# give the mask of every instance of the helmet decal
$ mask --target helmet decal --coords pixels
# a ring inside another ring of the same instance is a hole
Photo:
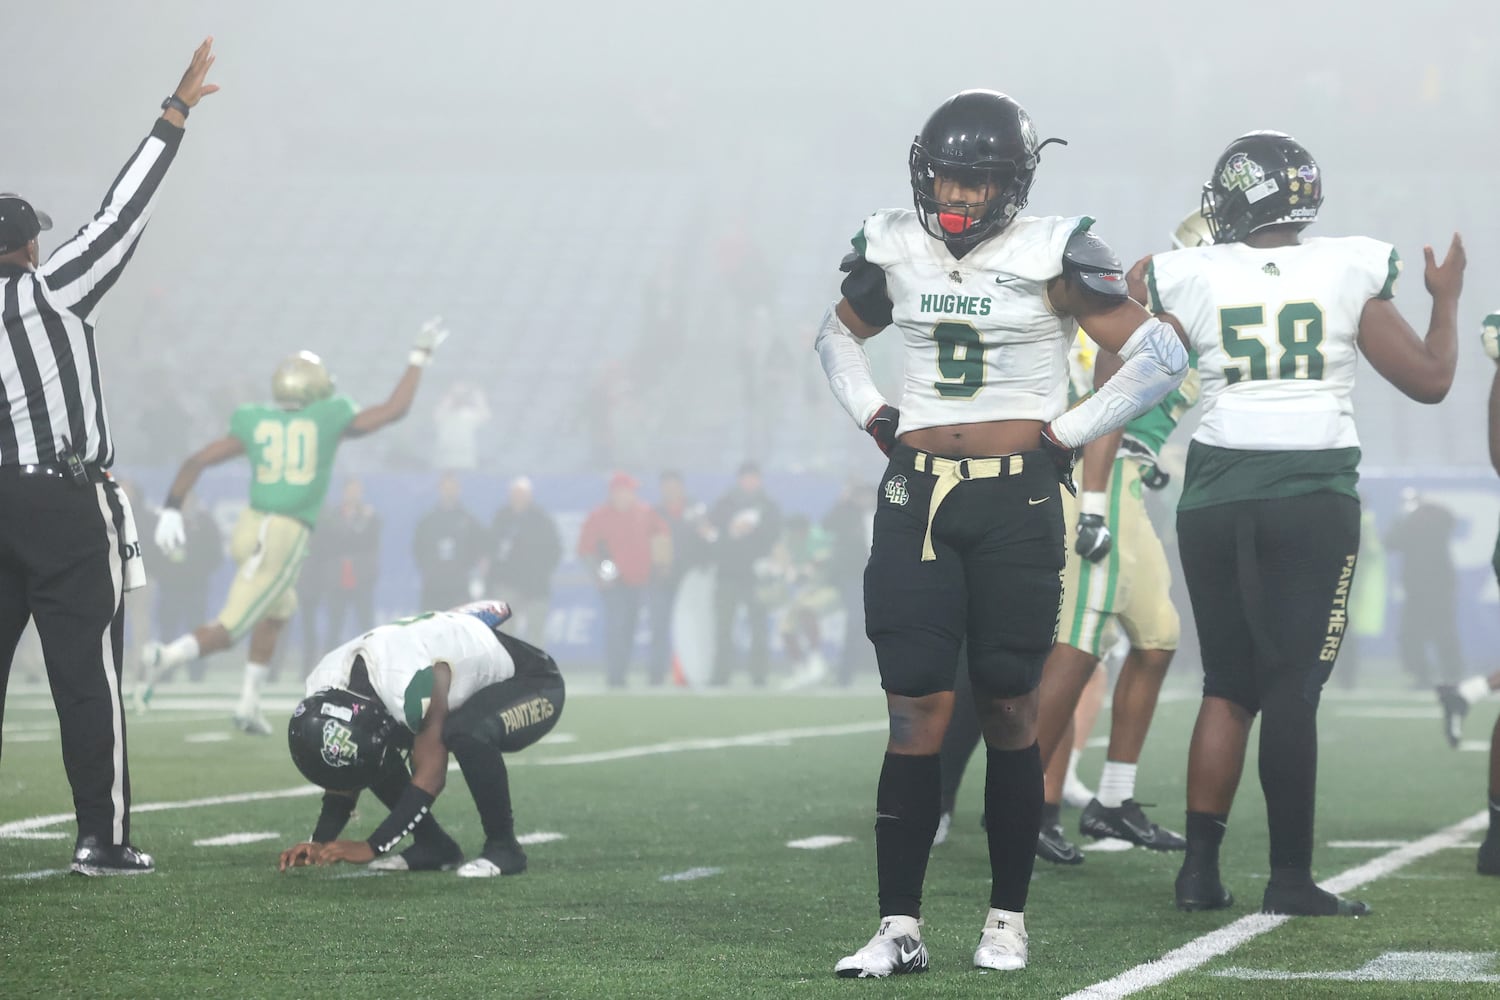
[[[359,748],[354,739],[354,734],[348,726],[334,719],[330,719],[324,723],[321,754],[323,761],[331,767],[345,767],[359,763]]]
[[[1228,160],[1221,172],[1219,179],[1221,185],[1228,190],[1247,190],[1263,181],[1265,177],[1262,167],[1243,153],[1237,153]]]

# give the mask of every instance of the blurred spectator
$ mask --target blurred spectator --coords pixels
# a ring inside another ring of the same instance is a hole
[[[1451,511],[1409,489],[1403,491],[1403,513],[1386,538],[1386,549],[1401,556],[1401,582],[1405,594],[1398,629],[1398,642],[1402,666],[1411,675],[1413,687],[1426,688],[1437,682],[1455,684],[1464,676],[1457,620],[1457,574],[1449,547],[1457,523]],[[1428,647],[1437,658],[1437,676],[1435,681]]]
[[[755,563],[769,554],[781,531],[780,508],[765,494],[758,465],[748,461],[741,466],[735,486],[715,504],[709,517],[718,535],[714,548],[714,560],[717,571],[715,588],[716,646],[712,684],[726,685],[738,656],[733,641],[736,618],[742,607],[746,613],[750,630],[749,673],[756,686],[764,685],[768,668],[767,649],[767,610],[756,589]]]
[[[671,624],[678,589],[686,571],[707,561],[712,530],[702,504],[689,504],[681,474],[670,470],[662,473],[659,481],[661,500],[656,511],[667,527],[669,544],[652,577],[649,613],[651,646],[648,663],[648,680],[653,685],[658,685],[670,674],[673,652]]]
[[[556,523],[549,514],[535,503],[531,480],[520,475],[511,483],[507,505],[496,511],[491,526],[487,578],[488,596],[507,602],[514,614],[506,629],[525,641],[540,645],[544,639],[551,598],[552,580],[562,556],[562,543]]]
[[[874,488],[859,477],[850,476],[837,501],[824,517],[823,524],[831,539],[831,550],[827,568],[828,581],[839,593],[845,613],[845,625],[837,677],[840,686],[847,686],[855,675],[874,674],[874,649],[866,636],[863,597],[863,578],[870,551],[874,503]]]
[[[479,387],[467,382],[458,382],[439,400],[434,411],[435,439],[432,444],[432,460],[436,468],[446,470],[475,470],[479,464],[479,432],[490,419],[491,414],[485,395]]]
[[[642,595],[650,580],[654,564],[661,564],[670,558],[670,537],[667,526],[656,512],[638,498],[636,479],[620,471],[610,477],[607,502],[591,512],[582,527],[577,553],[593,570],[603,608],[605,674],[610,687],[624,687],[625,675],[634,646]]]
[[[830,535],[803,515],[787,517],[785,532],[765,564],[763,597],[767,603],[782,606],[781,636],[792,671],[784,686],[793,689],[820,684],[828,678],[828,666],[822,651],[821,617],[840,605],[840,594],[828,583],[827,570],[831,552]]]
[[[180,507],[184,522],[185,544],[167,554],[158,553],[152,564],[156,598],[156,635],[170,638],[187,633],[209,619],[208,594],[210,581],[224,560],[224,543],[222,534],[212,515],[201,506],[195,493],[189,493]],[[207,660],[197,659],[187,665],[188,677],[195,682],[202,679]],[[175,671],[175,666],[163,673],[157,681],[167,680]]]
[[[381,521],[375,509],[364,501],[362,482],[352,478],[344,486],[340,502],[331,519],[318,527],[324,537],[333,574],[328,607],[328,633],[323,648],[331,648],[349,636],[374,627],[375,621],[373,597],[378,568]]]
[[[470,600],[470,579],[486,553],[485,531],[477,519],[462,505],[460,481],[454,473],[447,473],[439,478],[439,502],[418,521],[413,537],[413,554],[421,580],[419,605],[422,610],[448,610]]]

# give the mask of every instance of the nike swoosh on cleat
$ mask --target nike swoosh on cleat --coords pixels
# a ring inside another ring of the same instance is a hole
[[[921,953],[920,945],[917,949],[911,952],[907,952],[904,947],[897,950],[902,963],[909,963],[918,957]]]

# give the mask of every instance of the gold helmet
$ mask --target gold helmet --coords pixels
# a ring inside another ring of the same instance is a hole
[[[288,356],[279,363],[272,376],[272,395],[275,403],[285,409],[298,409],[312,402],[327,398],[334,393],[334,380],[317,354],[304,350]]]
[[[1184,218],[1171,236],[1174,249],[1190,248],[1213,245],[1214,240],[1206,220],[1200,210],[1195,210]]]

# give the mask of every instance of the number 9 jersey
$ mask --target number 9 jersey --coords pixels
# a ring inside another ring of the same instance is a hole
[[[1086,234],[1094,221],[1088,217],[1019,217],[959,258],[924,230],[914,210],[884,210],[870,217],[852,241],[856,256],[882,269],[892,322],[902,330],[905,344],[905,373],[900,405],[902,432],[937,426],[1013,419],[1052,420],[1068,406],[1067,352],[1078,327],[1074,319],[1052,312],[1045,293],[1046,283],[1062,273],[1064,252],[1074,234]]]
[[[1297,245],[1261,249],[1237,242],[1172,251],[1154,256],[1146,269],[1148,309],[1176,317],[1197,353],[1203,393],[1203,415],[1193,441],[1218,448],[1255,451],[1305,451],[1358,448],[1352,398],[1360,317],[1369,299],[1392,297],[1401,259],[1390,244],[1363,237],[1311,238]]]
[[[251,465],[250,508],[263,513],[285,515],[313,527],[330,485],[336,450],[345,431],[358,412],[356,403],[342,395],[313,401],[295,410],[257,404],[240,406],[231,417],[229,434],[243,442]]]

